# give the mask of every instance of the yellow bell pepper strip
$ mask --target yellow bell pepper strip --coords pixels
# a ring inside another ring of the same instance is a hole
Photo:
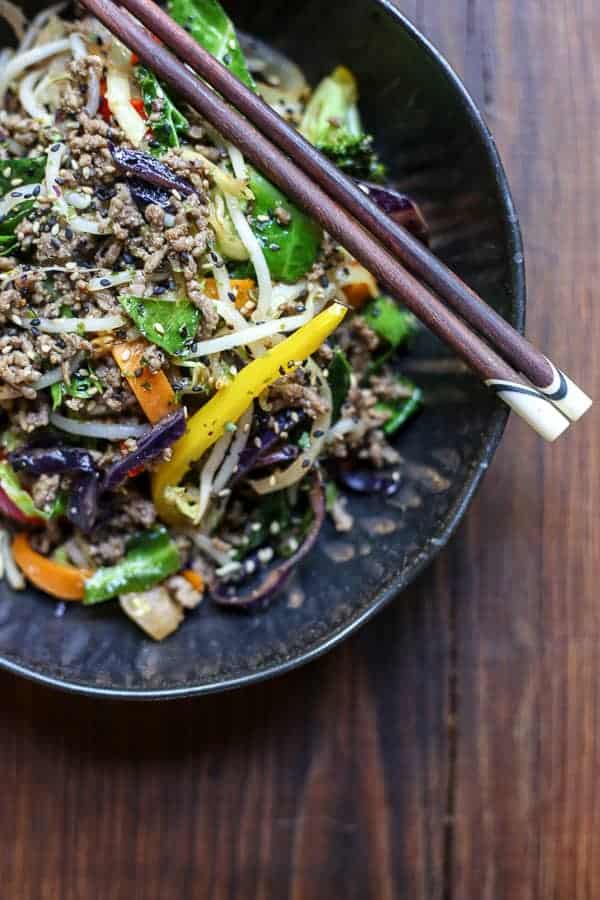
[[[169,523],[178,523],[180,515],[168,497],[168,489],[175,487],[183,480],[190,466],[202,456],[223,434],[227,423],[237,421],[261,393],[284,374],[292,374],[302,362],[316,352],[326,339],[341,323],[348,310],[339,304],[335,303],[318,315],[310,322],[262,356],[249,364],[227,385],[219,391],[188,421],[186,434],[174,445],[171,460],[160,465],[153,475],[152,489],[154,501],[159,517]]]
[[[142,363],[143,356],[149,345],[144,339],[132,342],[124,342],[113,345],[112,352],[114,358],[122,373],[127,380],[143,411],[151,423],[155,424],[174,410],[177,404],[176,396],[165,374],[161,371],[153,372]]]
[[[92,576],[93,572],[51,560],[34,551],[29,542],[29,536],[25,533],[20,533],[14,539],[12,546],[12,551],[15,561],[23,573],[36,587],[61,600],[70,601],[83,601],[86,580]]]
[[[230,283],[232,291],[235,295],[235,305],[238,310],[242,310],[249,300],[253,299],[250,293],[256,290],[256,282],[252,279],[232,279]],[[205,292],[208,297],[212,299],[218,299],[219,296],[216,282],[214,278],[207,278],[205,281]]]

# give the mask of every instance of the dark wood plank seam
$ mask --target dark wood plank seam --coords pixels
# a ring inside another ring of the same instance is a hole
[[[447,782],[443,839],[442,870],[442,900],[454,900],[454,838],[456,803],[457,744],[458,738],[457,726],[459,709],[458,670],[457,600],[455,590],[450,590],[450,596],[448,625],[449,631],[449,644],[447,690]]]

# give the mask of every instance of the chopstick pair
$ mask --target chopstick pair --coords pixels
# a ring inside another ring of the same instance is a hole
[[[383,288],[405,304],[431,330],[458,354],[485,384],[547,440],[553,441],[590,408],[591,399],[417,240],[380,211],[369,197],[201,46],[151,0],[87,0],[81,1],[98,19],[249,159],[252,164],[318,221],[320,225],[373,274]],[[422,279],[461,315],[460,319],[417,278]],[[487,338],[487,344],[467,323]]]

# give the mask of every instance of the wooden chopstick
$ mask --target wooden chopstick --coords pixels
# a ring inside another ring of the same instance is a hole
[[[531,344],[408,231],[381,212],[371,199],[352,181],[259,97],[202,47],[162,9],[152,0],[120,0],[120,4],[131,12],[180,57],[287,154],[318,184],[340,203],[416,275],[437,291],[440,297],[486,338],[516,370],[522,373],[572,421],[577,421],[591,405],[590,399],[540,351]]]
[[[226,102],[165,47],[156,43],[151,33],[111,0],[83,0],[83,4],[165,81],[173,87],[183,99],[200,112],[224,138],[232,143],[261,171],[298,204],[304,208],[357,259],[371,271],[383,288],[401,300],[428,327],[450,346],[489,387],[547,440],[554,440],[568,427],[569,421],[537,390],[518,375],[516,371],[395,259],[358,221],[233,107]],[[125,0],[140,18],[147,15],[148,0]],[[167,17],[173,34],[189,36]],[[186,48],[185,63],[190,64],[190,48]],[[169,43],[173,44],[172,34],[165,33]]]

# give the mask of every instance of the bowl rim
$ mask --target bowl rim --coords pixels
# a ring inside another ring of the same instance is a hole
[[[313,647],[285,661],[267,665],[263,668],[248,674],[178,688],[150,689],[98,687],[43,673],[0,654],[0,668],[40,684],[72,694],[120,700],[154,700],[181,699],[223,692],[258,683],[308,664],[335,647],[365,624],[412,583],[425,568],[430,565],[451,538],[466,511],[499,444],[509,416],[508,408],[499,404],[493,413],[471,473],[461,492],[422,550],[408,567],[394,576],[367,607],[324,638],[319,639]],[[389,15],[438,66],[461,99],[465,111],[481,138],[484,151],[493,170],[499,195],[504,208],[504,217],[507,228],[507,242],[511,250],[509,265],[513,292],[516,328],[523,332],[525,319],[526,287],[522,237],[519,222],[507,177],[493,136],[478,107],[461,79],[444,56],[394,4],[392,0],[371,0]]]

